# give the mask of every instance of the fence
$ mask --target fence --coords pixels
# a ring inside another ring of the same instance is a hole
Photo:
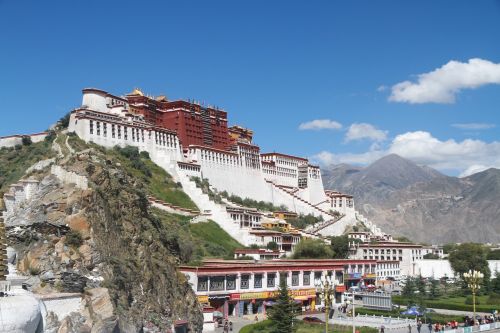
[[[383,325],[386,330],[403,329],[407,329],[408,325],[415,327],[416,325],[416,319],[411,319],[395,317],[388,317],[372,315],[357,315],[354,322],[355,326],[366,326],[379,328]],[[456,329],[449,329],[440,332],[444,333],[464,333],[483,332],[493,330],[500,329],[500,322],[494,322],[496,323],[484,324],[472,327],[460,327]],[[346,317],[339,317],[334,320],[335,324],[348,325],[352,325],[353,321],[352,318]],[[422,331],[427,333],[427,330],[422,329]]]

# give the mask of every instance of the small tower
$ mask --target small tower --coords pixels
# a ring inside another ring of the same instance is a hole
[[[7,242],[6,233],[3,214],[5,210],[5,206],[2,193],[0,193],[0,281],[5,281],[7,277],[8,273],[7,247]]]

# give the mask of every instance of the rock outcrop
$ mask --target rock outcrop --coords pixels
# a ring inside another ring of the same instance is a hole
[[[31,277],[30,281],[33,292],[41,294],[83,293],[82,310],[61,319],[51,313],[49,322],[51,332],[57,326],[58,332],[140,332],[146,325],[151,332],[171,329],[174,320],[182,319],[187,320],[193,332],[202,332],[203,317],[195,296],[184,276],[175,269],[182,260],[178,239],[151,210],[142,179],[133,176],[116,161],[106,156],[106,151],[99,149],[81,149],[73,154],[57,160],[52,167],[34,171],[26,177],[38,180],[38,186],[28,201],[16,208],[16,214],[9,216],[7,234],[9,245],[14,248],[18,273]]]

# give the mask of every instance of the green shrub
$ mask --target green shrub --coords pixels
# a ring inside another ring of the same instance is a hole
[[[466,297],[465,304],[469,305],[473,305],[473,297],[470,295]],[[480,302],[478,298],[476,296],[475,303],[476,305],[480,305]]]
[[[82,236],[80,232],[73,230],[71,230],[66,234],[65,243],[67,246],[76,247],[76,248],[81,246],[83,244],[83,240]]]
[[[500,305],[500,294],[496,293],[493,293],[489,295],[487,302],[487,304],[498,305]]]
[[[58,122],[57,127],[61,129],[65,129],[68,128],[71,114],[71,112],[67,112]]]
[[[22,145],[25,146],[30,146],[32,143],[31,137],[27,136],[23,136],[22,139]]]

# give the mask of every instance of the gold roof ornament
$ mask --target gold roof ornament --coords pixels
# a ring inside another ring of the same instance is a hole
[[[130,93],[128,95],[144,96],[143,92],[138,88],[134,88],[134,90]]]
[[[156,101],[163,102],[167,102],[168,100],[166,96],[165,95],[161,95],[157,97],[156,100]]]

